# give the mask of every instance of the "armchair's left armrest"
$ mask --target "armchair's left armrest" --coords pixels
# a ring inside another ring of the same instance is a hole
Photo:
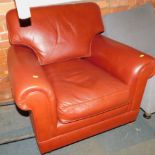
[[[92,44],[92,56],[88,59],[97,65],[103,68],[127,84],[131,84],[132,82],[142,69],[149,68],[151,68],[147,71],[149,72],[149,77],[150,77],[154,74],[155,66],[155,60],[154,58],[135,49],[123,44],[103,36],[99,35],[97,35],[93,41]]]
[[[88,60],[107,71],[112,75],[116,77],[129,86],[130,90],[130,98],[129,103],[131,103],[130,110],[139,110],[140,104],[143,94],[146,83],[149,77],[153,76],[155,72],[155,60],[154,58],[135,49],[118,42],[103,36],[99,35],[97,35],[94,40],[93,39],[91,50],[92,48],[92,55]]]

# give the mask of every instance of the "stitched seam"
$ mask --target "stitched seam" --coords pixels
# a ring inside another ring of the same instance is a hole
[[[103,98],[106,96],[110,96],[114,94],[121,94],[121,92],[116,92],[118,93],[112,93],[108,95],[103,96],[90,100],[88,100],[84,102],[78,103],[73,105],[63,106],[60,108],[65,108],[78,105],[87,103],[88,102],[102,99]],[[127,90],[126,89],[126,91],[127,91]]]

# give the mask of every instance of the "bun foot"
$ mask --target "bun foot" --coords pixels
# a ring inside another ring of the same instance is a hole
[[[146,119],[150,119],[151,118],[151,114],[146,112],[144,112],[143,117]]]

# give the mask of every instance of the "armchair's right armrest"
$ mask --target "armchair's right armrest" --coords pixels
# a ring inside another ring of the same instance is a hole
[[[30,95],[35,92],[40,92],[47,96],[52,102],[53,104],[55,103],[54,94],[52,88],[47,79],[42,68],[39,63],[32,50],[26,47],[20,46],[11,46],[8,52],[8,67],[10,80],[12,88],[13,96],[18,107],[22,109],[23,110],[31,110],[32,106],[27,103],[25,103],[25,102],[29,95]]]
[[[37,59],[32,50],[26,47],[20,46],[13,46],[9,49],[8,54],[8,67],[11,84],[12,88],[13,96],[17,105],[20,109],[25,110],[31,111],[31,118],[33,122],[33,127],[35,131],[38,141],[44,141],[50,138],[55,132],[57,120],[56,105],[55,95],[52,88],[51,84],[49,83],[47,78],[42,67],[39,63]]]

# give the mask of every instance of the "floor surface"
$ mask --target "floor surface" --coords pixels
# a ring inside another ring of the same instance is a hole
[[[136,122],[125,125],[111,130],[98,135],[76,143],[62,148],[46,154],[47,155],[155,155],[155,113],[151,119],[147,120],[142,117],[143,113],[144,112],[140,111],[139,116]],[[0,126],[0,142],[4,144],[0,145],[0,155],[40,155],[39,151],[34,138],[33,137],[33,133],[30,122],[28,116],[21,116],[13,105],[11,105],[8,110],[5,106],[0,108],[0,117],[1,121]],[[10,140],[14,141],[16,139],[21,141],[19,141],[5,144],[3,142]],[[19,140],[24,139],[26,140]],[[5,115],[4,113],[5,110]]]

